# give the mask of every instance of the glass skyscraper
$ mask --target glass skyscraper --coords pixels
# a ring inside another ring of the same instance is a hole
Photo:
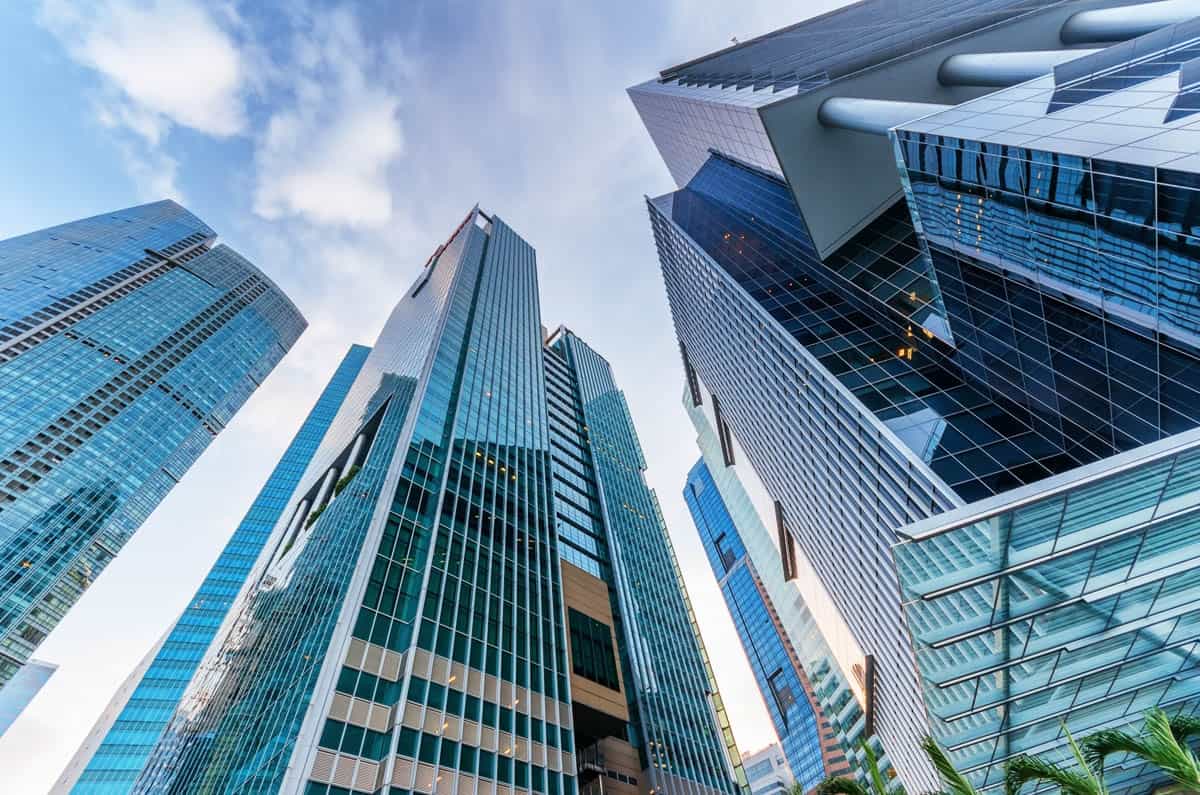
[[[711,398],[696,403],[690,387],[684,393],[684,405],[696,430],[701,459],[690,473],[684,496],[724,596],[793,776],[808,789],[828,776],[862,775],[862,742],[870,743],[885,774],[891,767],[890,760],[870,734],[854,683],[843,674],[841,660],[851,665],[863,655],[840,622],[827,594],[808,569],[788,579],[779,565],[778,534],[768,530],[763,517],[774,510],[765,488],[737,451],[734,457],[742,462],[726,466],[721,441],[715,429]]]
[[[259,270],[225,245],[215,245],[215,232],[174,202],[165,201],[106,214],[0,241],[0,559],[0,684],[7,682],[295,342],[306,322],[285,295]]]
[[[690,390],[711,412],[723,466],[749,465],[774,509],[779,566],[789,580],[811,566],[861,654],[838,658],[903,783],[927,789],[936,782],[917,745],[930,732],[981,787],[1000,787],[1004,761],[1022,752],[1067,759],[1063,719],[1075,734],[1132,726],[1149,705],[1192,714],[1200,606],[1189,583],[1197,557],[1188,456],[1196,426],[1198,246],[1192,245],[1197,177],[1194,86],[1200,31],[1184,4],[1048,3],[1035,7],[969,1],[954,15],[941,5],[870,0],[676,68],[631,93],[668,163],[686,136],[703,132],[704,153],[676,175],[680,190],[647,202]],[[815,81],[800,81],[756,111],[778,158],[773,168],[678,114],[648,116],[646,95],[685,93],[718,122],[730,97],[761,90],[763,81],[824,57],[828,62]],[[882,20],[897,12],[914,20],[901,50],[863,35],[874,56],[831,46],[865,14]],[[1114,792],[1143,792],[1155,783],[1154,772],[1131,760],[1115,760],[1108,777]],[[817,617],[823,633],[836,634],[839,624]]]
[[[849,773],[844,754],[840,754],[841,765],[835,766],[833,756],[827,770],[822,753],[823,740],[832,736],[807,677],[790,642],[773,612],[769,598],[747,554],[735,524],[705,462],[701,459],[689,472],[684,496],[753,672],[792,774],[805,791],[809,791],[827,777]]]
[[[641,475],[645,464],[622,396],[604,359],[565,328],[543,337],[533,249],[498,218],[475,209],[433,255],[393,312],[275,527],[268,549],[134,785],[134,792],[483,792],[734,793],[737,760],[720,699],[711,682],[656,500]]]
[[[69,791],[76,793],[128,793],[179,702],[185,690],[260,555],[320,443],[371,350],[357,344],[348,350],[332,377],[187,608],[158,648],[114,720],[107,723],[99,737],[89,737],[84,744],[97,743],[88,760],[73,759],[74,766],[87,765]]]

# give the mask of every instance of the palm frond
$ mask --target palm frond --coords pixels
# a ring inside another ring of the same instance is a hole
[[[1179,742],[1183,743],[1195,736],[1200,735],[1200,717],[1178,715],[1170,718],[1170,725],[1172,733]]]
[[[816,795],[873,795],[870,791],[855,779],[843,777],[827,779],[819,784],[815,790]]]
[[[1096,771],[1090,766],[1083,752],[1071,733],[1065,721],[1060,725],[1071,750],[1081,771],[1080,776],[1088,781],[1092,792],[1102,795],[1108,791],[1103,782],[1103,774]]]
[[[1105,791],[1102,787],[1097,787],[1094,779],[1073,770],[1064,769],[1042,759],[1026,755],[1022,755],[1009,761],[1005,773],[1005,795],[1018,795],[1025,785],[1034,782],[1046,782],[1058,787],[1063,795],[1104,795]]]
[[[942,795],[978,795],[977,790],[966,777],[955,768],[944,749],[931,737],[927,736],[922,742],[922,747],[936,769],[943,784],[947,788]]]
[[[1140,736],[1135,736],[1123,731],[1113,730],[1104,730],[1093,733],[1086,738],[1081,743],[1087,763],[1103,777],[1106,760],[1110,755],[1120,753],[1128,753],[1140,756],[1145,756],[1146,748],[1144,741]]]
[[[877,795],[887,795],[888,791],[887,783],[879,769],[878,760],[873,750],[867,741],[864,740],[860,742],[860,746],[865,758],[867,771],[873,788]]]
[[[1152,709],[1146,714],[1144,729],[1144,741],[1147,751],[1143,758],[1160,768],[1177,783],[1196,790],[1200,790],[1200,761],[1188,747],[1177,739],[1173,732],[1171,723],[1165,712],[1160,709]]]

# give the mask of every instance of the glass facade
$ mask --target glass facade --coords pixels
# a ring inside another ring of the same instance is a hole
[[[826,770],[822,757],[822,736],[824,720],[802,667],[794,661],[795,651],[770,612],[768,598],[706,464],[702,459],[691,470],[683,493],[752,670],[793,775],[806,792],[835,772]],[[849,771],[844,764],[838,773]]]
[[[645,460],[622,392],[617,386],[609,363],[572,333],[566,330],[552,337],[547,350],[562,357],[570,370],[587,458],[595,478],[595,494],[603,524],[612,577],[611,588],[623,634],[622,653],[628,672],[631,722],[653,789],[665,792],[730,792],[735,775],[744,786],[740,760],[716,685],[694,625],[692,612],[656,496],[644,481]]]
[[[265,484],[190,603],[163,642],[126,703],[103,737],[71,791],[75,793],[128,793],[190,682],[294,493],[312,457],[371,350],[358,344],[349,349]]]
[[[695,428],[702,457],[693,472],[700,474],[704,487],[695,498],[684,493],[691,510],[693,502],[701,510],[696,525],[712,564],[719,535],[736,538],[743,554],[733,560],[731,572],[749,571],[754,587],[732,592],[726,577],[723,558],[717,557],[722,569],[714,569],[733,615],[735,609],[728,597],[739,596],[739,611],[746,620],[755,615],[760,623],[756,632],[744,633],[736,618],[735,622],[779,737],[791,732],[790,726],[781,726],[770,709],[771,689],[768,677],[778,668],[793,667],[817,719],[817,744],[826,775],[860,775],[863,741],[871,743],[881,770],[888,772],[892,764],[876,739],[870,737],[860,697],[843,671],[863,658],[860,649],[845,637],[847,630],[833,614],[836,610],[806,560],[796,555],[802,570],[789,580],[781,567],[777,535],[769,531],[760,517],[762,511],[749,489],[764,490],[747,463],[725,466],[720,441],[706,410],[711,404],[700,391],[701,403],[695,403],[689,389],[683,403]],[[762,652],[751,653],[745,642],[748,633],[751,640],[765,639]],[[755,661],[775,657],[777,667],[757,666]]]
[[[1186,715],[1200,713],[1200,682],[1195,675],[1200,637],[1200,564],[1195,553],[1200,516],[1200,435],[1192,431],[905,530],[906,540],[896,548],[906,619],[914,640],[934,736],[949,750],[956,765],[983,786],[1000,786],[1005,758],[1027,752],[1071,764],[1063,730],[1064,720],[1077,737],[1097,729],[1139,724],[1144,710],[1157,705]],[[1113,794],[1150,792],[1162,774],[1133,759],[1114,759],[1106,767],[1106,782]]]
[[[805,119],[756,104],[760,118],[791,121],[802,147],[768,129],[784,170],[756,161],[713,137],[674,193],[648,201],[652,225],[693,400],[711,398],[728,463],[748,458],[775,507],[781,531],[792,533],[865,655],[875,659],[874,697],[865,704],[896,768],[910,790],[936,784],[915,743],[929,727],[981,784],[998,788],[1001,763],[1016,752],[1063,757],[1062,719],[1077,733],[1131,725],[1148,705],[1192,713],[1187,657],[1194,643],[1185,598],[1174,602],[1168,577],[1186,583],[1186,534],[1166,528],[1185,509],[1162,495],[1187,492],[1183,452],[1171,463],[1150,459],[1189,438],[1199,423],[1200,220],[1200,128],[1193,128],[1200,19],[1166,27],[1130,10],[1150,34],[1061,63],[1041,77],[964,102],[983,86],[937,100],[961,103],[899,126],[889,132],[901,193],[874,207],[845,237],[832,236],[819,197],[831,185],[830,205],[881,187],[856,161],[834,170],[808,169],[805,158],[836,159]],[[827,83],[839,80],[838,14],[877,12],[879,20],[908,4],[861,3],[665,72],[664,82],[702,92],[752,93],[806,75],[792,66],[828,57]],[[883,99],[922,99],[887,93],[921,69],[920,58],[881,59],[918,51],[958,25],[970,33],[972,14],[932,16],[905,7],[911,37],[846,45],[846,63],[881,56],[873,75],[847,84],[850,97],[873,84]],[[1059,36],[1067,8],[965,3],[997,23],[980,36]],[[1118,792],[1146,791],[1154,782],[1127,759],[1110,776]],[[898,541],[899,581],[888,549]],[[1098,482],[1127,468],[1129,481]]]
[[[786,526],[817,573],[862,651],[876,660],[872,707],[875,729],[899,774],[910,784],[934,783],[918,744],[926,729],[911,649],[901,623],[895,568],[890,553],[898,527],[960,504],[960,497],[925,466],[922,451],[937,440],[942,416],[927,412],[923,401],[962,381],[930,381],[925,372],[940,377],[953,364],[938,353],[944,344],[909,329],[880,302],[870,303],[840,284],[828,268],[783,245],[785,224],[763,213],[771,205],[782,219],[797,219],[785,190],[768,176],[715,156],[709,166],[740,170],[727,202],[714,202],[709,194],[684,198],[677,215],[675,204],[685,190],[649,201],[650,214],[676,330],[692,370],[711,395],[719,399],[724,422],[785,517]],[[759,187],[761,200],[752,212],[736,209],[747,185]],[[856,669],[843,663],[843,675],[864,677],[865,661]],[[725,247],[744,233],[753,245]],[[931,351],[926,355],[908,360],[909,348]],[[870,407],[851,390],[874,396]],[[868,331],[887,335],[874,340]]]
[[[215,244],[213,231],[177,204],[165,201],[115,212],[0,241],[0,443],[0,683],[7,682],[294,343],[306,325],[301,315],[272,282],[230,248]]]
[[[980,388],[1013,395],[1072,464],[1067,473],[905,529],[896,554],[931,724],[958,764],[985,786],[999,786],[1003,760],[1023,752],[1065,760],[1064,720],[1076,736],[1104,728],[1133,728],[1150,705],[1190,715],[1199,708],[1190,675],[1196,642],[1193,572],[1192,462],[1200,382],[1197,216],[1196,137],[1173,112],[1187,84],[1180,68],[1200,45],[1200,22],[1194,20],[1088,56],[1051,75],[897,129],[892,136],[904,186],[954,333],[963,369]],[[1144,792],[1158,783],[1154,773],[1132,760],[1120,760],[1106,775],[1113,792]]]
[[[644,606],[643,568],[671,565],[664,527],[641,475],[636,438],[605,361],[566,331],[546,344],[542,337],[533,249],[499,219],[474,210],[436,253],[394,311],[274,528],[277,547],[233,609],[225,633],[201,665],[133,791],[346,792],[525,791],[567,795],[583,791],[580,775],[598,727],[630,746],[633,762],[608,773],[617,786],[635,786],[642,777],[666,793],[729,793],[734,785],[703,662],[678,583],[654,583],[654,608]],[[612,615],[567,617],[567,567],[575,579],[613,587]],[[589,683],[598,693],[622,715],[615,723],[572,697],[572,681]],[[636,520],[613,516],[618,497],[625,511],[642,510]],[[618,639],[609,660],[604,628]]]

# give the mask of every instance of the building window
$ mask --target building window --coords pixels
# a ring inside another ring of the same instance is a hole
[[[798,574],[794,537],[787,529],[782,506],[777,499],[774,504],[777,526],[778,541],[785,580],[792,580],[797,578]]]
[[[791,686],[784,680],[785,674],[783,669],[779,667],[768,679],[769,687],[785,726],[789,723],[788,717],[790,708],[795,705],[795,696]]]
[[[723,459],[726,466],[733,466],[735,463],[732,440],[732,434],[721,412],[719,401],[714,393],[712,399],[716,428],[721,447]]]
[[[703,404],[702,394],[699,385],[699,380],[687,354],[686,349],[680,341],[680,351],[688,387],[691,397],[693,407],[697,407]]]
[[[610,626],[578,611],[568,608],[572,669],[575,674],[614,690],[620,689]]]
[[[737,559],[733,550],[728,547],[728,534],[722,533],[712,542],[725,571],[727,572],[731,570],[735,564]]]

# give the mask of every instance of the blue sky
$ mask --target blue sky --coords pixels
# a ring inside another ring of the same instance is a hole
[[[0,741],[0,760],[9,792],[46,792],[117,686],[185,605],[349,343],[372,342],[388,311],[433,249],[476,202],[502,217],[538,249],[544,323],[566,323],[611,360],[627,395],[717,671],[742,749],[755,750],[774,736],[679,492],[697,455],[692,430],[680,405],[680,365],[642,198],[674,187],[623,91],[666,66],[843,4],[837,0],[601,2],[364,2],[351,5],[182,0],[49,0],[0,4],[0,42],[6,57],[0,76],[0,154],[7,190],[0,190],[0,238],[168,195],[183,202],[279,283],[309,317],[310,330],[37,654],[62,666],[27,712]]]

